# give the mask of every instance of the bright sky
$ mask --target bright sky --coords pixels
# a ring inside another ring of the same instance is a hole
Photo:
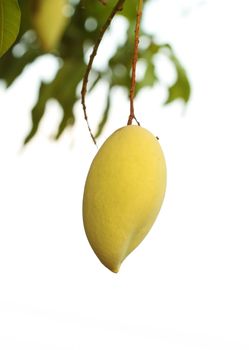
[[[124,262],[118,274],[113,274],[101,265],[88,244],[82,225],[81,205],[84,182],[90,164],[96,152],[83,122],[80,104],[76,109],[78,117],[76,127],[72,134],[68,133],[57,144],[49,139],[59,119],[58,107],[51,102],[38,136],[27,148],[21,151],[20,145],[30,125],[29,112],[36,95],[38,77],[51,78],[55,65],[51,59],[41,60],[31,69],[7,92],[0,86],[0,114],[1,118],[0,139],[0,341],[1,350],[72,350],[116,349],[197,350],[249,349],[249,281],[248,277],[249,257],[249,184],[249,136],[249,95],[248,0],[214,1],[153,0],[144,18],[144,26],[157,35],[158,40],[171,42],[190,75],[193,91],[191,102],[185,110],[180,103],[163,109],[162,102],[165,96],[161,87],[144,92],[136,101],[136,111],[143,126],[159,136],[166,158],[168,170],[168,184],[166,198],[159,216],[147,238]],[[122,94],[117,94],[109,122],[100,143],[118,127],[125,125],[130,107]],[[96,107],[104,96],[101,91],[87,99],[93,127],[97,123],[100,109]],[[169,66],[161,60],[158,68],[166,82],[173,77]],[[119,41],[118,30],[113,30],[106,40]]]

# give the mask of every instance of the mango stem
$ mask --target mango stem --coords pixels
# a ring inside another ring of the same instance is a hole
[[[139,37],[141,20],[142,14],[143,4],[143,0],[139,0],[136,19],[135,33],[135,37],[134,52],[132,62],[132,75],[131,79],[130,96],[130,113],[127,125],[131,125],[133,120],[134,118],[139,126],[140,125],[135,116],[134,107],[135,85],[136,87],[136,69],[138,58]]]

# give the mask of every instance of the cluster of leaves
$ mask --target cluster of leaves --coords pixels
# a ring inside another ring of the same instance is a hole
[[[101,0],[27,0],[19,2],[22,15],[20,30],[15,45],[0,60],[0,77],[6,84],[7,89],[21,74],[26,66],[31,64],[39,57],[48,53],[52,54],[60,63],[54,79],[50,82],[40,82],[38,98],[32,110],[32,127],[24,142],[29,142],[36,134],[44,114],[47,102],[51,99],[57,100],[63,111],[63,116],[58,128],[55,138],[59,138],[68,126],[72,126],[76,120],[73,110],[74,105],[79,99],[77,86],[81,83],[87,63],[86,51],[97,41],[100,29],[105,18],[107,18],[116,1],[112,0],[105,1]],[[94,80],[90,88],[94,89],[100,81],[106,81],[108,88],[108,94],[103,112],[103,116],[95,136],[99,136],[106,122],[112,101],[112,89],[118,86],[124,88],[129,95],[131,60],[134,43],[134,31],[136,16],[136,6],[134,2],[126,1],[122,10],[118,15],[124,17],[129,22],[125,42],[117,48],[109,61],[108,66],[102,70],[98,70],[93,67],[92,74]],[[145,87],[151,87],[158,82],[160,78],[156,74],[154,59],[158,53],[163,52],[174,65],[176,72],[176,81],[170,86],[165,87],[166,93],[166,104],[178,99],[188,102],[190,95],[190,86],[186,72],[169,44],[159,45],[150,34],[144,32],[140,33],[148,45],[141,47],[139,57],[146,66],[143,79],[137,84],[136,93]],[[51,3],[61,6],[63,4],[68,19],[61,25],[57,36],[55,29],[56,20],[45,11],[51,11]],[[49,4],[42,8],[38,4],[42,2]],[[46,20],[43,25],[41,17],[45,15]],[[50,17],[52,22],[48,23]]]

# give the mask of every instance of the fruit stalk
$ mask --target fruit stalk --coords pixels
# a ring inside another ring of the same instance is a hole
[[[101,29],[99,36],[94,46],[84,75],[81,93],[81,102],[83,107],[84,117],[93,142],[96,144],[96,141],[89,124],[86,105],[86,97],[88,80],[90,72],[91,71],[94,59],[97,54],[99,46],[106,31],[110,25],[116,13],[122,10],[125,0],[118,0],[110,15],[109,16]]]
[[[139,36],[140,30],[140,26],[142,14],[143,4],[143,0],[139,0],[136,21],[135,34],[135,38],[134,51],[132,63],[132,76],[131,80],[130,97],[130,113],[127,125],[131,125],[134,118],[137,122],[139,126],[138,122],[135,116],[134,107],[135,85],[136,87],[136,68],[138,57]]]

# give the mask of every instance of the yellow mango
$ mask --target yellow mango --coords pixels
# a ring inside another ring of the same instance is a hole
[[[86,234],[90,244],[100,261],[109,269],[114,272],[118,272],[122,262],[140,243],[145,237],[151,228],[160,210],[164,198],[166,186],[166,166],[163,153],[157,138],[143,127],[130,125],[119,129],[108,138],[97,153],[92,163],[86,180],[83,199],[83,221]]]

